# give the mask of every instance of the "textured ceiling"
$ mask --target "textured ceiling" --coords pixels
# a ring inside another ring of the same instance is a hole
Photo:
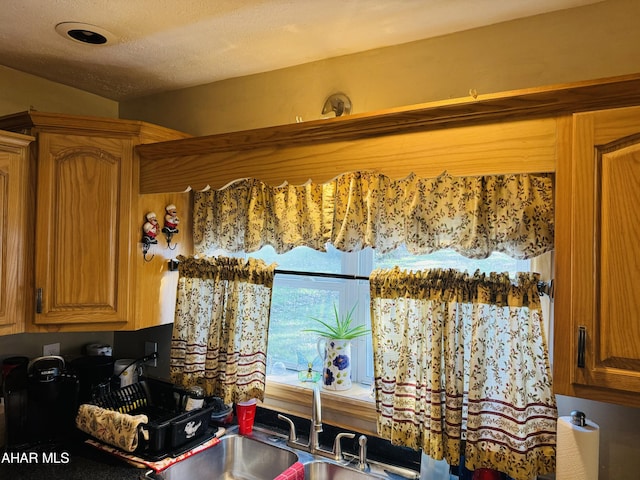
[[[222,0],[26,0],[12,1],[4,0],[0,12],[0,64],[115,100],[122,100],[301,64],[309,62],[432,37],[552,11],[594,3],[599,0]],[[110,40],[106,45],[95,46],[67,39],[56,32],[56,25],[63,22],[79,22],[97,26]]]

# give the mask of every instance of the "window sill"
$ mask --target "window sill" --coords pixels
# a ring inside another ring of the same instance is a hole
[[[323,421],[342,428],[351,429],[362,433],[376,435],[376,420],[375,403],[371,393],[371,386],[355,384],[349,390],[341,391],[329,391],[321,388],[322,414]],[[283,375],[267,375],[264,407],[286,413],[294,414],[306,418],[310,418],[312,397],[312,383],[298,381],[297,371]]]

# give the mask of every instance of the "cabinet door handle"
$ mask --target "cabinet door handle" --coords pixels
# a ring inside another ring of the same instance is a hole
[[[42,312],[42,288],[38,288],[36,292],[36,313],[41,314]]]
[[[585,359],[586,337],[586,327],[581,325],[578,329],[578,341],[577,364],[578,368],[585,368]]]

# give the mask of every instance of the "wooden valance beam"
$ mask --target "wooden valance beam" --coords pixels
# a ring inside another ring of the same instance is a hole
[[[314,181],[325,181],[346,171],[366,169],[380,171],[392,177],[402,177],[413,171],[420,176],[439,174],[445,169],[453,174],[483,174],[555,170],[557,136],[562,134],[555,119],[576,112],[640,104],[640,74],[470,97],[321,120],[136,146],[141,162],[140,183],[141,193],[160,193],[209,186],[218,188],[235,179],[256,176],[269,183],[301,183],[312,177]],[[494,164],[492,156],[500,157]]]

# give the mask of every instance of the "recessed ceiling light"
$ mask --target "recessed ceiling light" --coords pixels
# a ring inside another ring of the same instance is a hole
[[[93,45],[104,45],[113,40],[114,39],[114,35],[98,26],[75,22],[64,22],[56,25],[55,29],[59,34],[65,38],[73,40],[81,43]]]

